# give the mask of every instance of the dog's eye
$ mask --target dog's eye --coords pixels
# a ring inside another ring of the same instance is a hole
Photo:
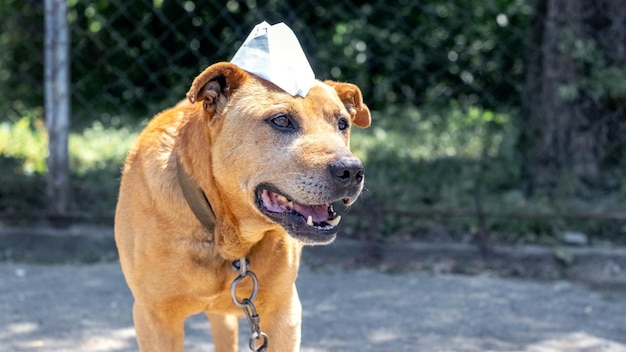
[[[338,121],[338,126],[339,130],[343,131],[347,129],[349,127],[349,123],[347,119],[343,118],[340,118]]]
[[[283,115],[281,114],[270,119],[270,122],[275,126],[282,130],[293,130],[296,128],[291,120],[287,115]]]

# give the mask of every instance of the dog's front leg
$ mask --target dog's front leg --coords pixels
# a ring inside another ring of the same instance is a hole
[[[238,349],[238,317],[235,315],[227,315],[211,314],[207,313],[211,328],[215,348],[215,352],[236,352]]]
[[[172,311],[166,312],[156,310],[135,302],[133,309],[133,316],[136,333],[140,351],[152,352],[156,351],[171,352],[182,352],[184,349],[184,321],[185,317]]]
[[[301,331],[302,308],[296,288],[294,284],[290,300],[281,301],[283,305],[276,310],[272,311],[264,311],[261,306],[257,307],[260,317],[260,326],[262,331],[268,335],[269,339],[269,346],[268,351],[277,352],[295,352],[300,351]]]

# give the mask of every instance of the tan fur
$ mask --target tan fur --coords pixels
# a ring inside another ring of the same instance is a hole
[[[270,351],[298,351],[300,342],[301,307],[295,285],[303,242],[291,236],[279,225],[259,211],[255,203],[255,187],[264,182],[272,182],[289,194],[308,204],[325,202],[324,186],[328,183],[328,164],[339,155],[349,155],[349,131],[341,134],[337,129],[337,116],[347,116],[356,126],[367,127],[370,123],[370,114],[356,85],[318,80],[305,98],[293,97],[275,86],[228,63],[219,63],[209,67],[195,79],[187,96],[189,101],[156,115],[141,134],[127,158],[122,177],[115,221],[115,236],[125,277],[135,299],[133,313],[139,348],[145,351],[183,351],[184,321],[190,315],[205,312],[209,318],[217,351],[237,351],[237,319],[243,312],[230,301],[230,285],[236,274],[230,269],[233,260],[246,256],[259,280],[259,291],[255,303],[261,319],[261,330],[270,336]],[[214,234],[210,234],[195,217],[185,200],[176,176],[177,159],[205,193],[217,218]],[[288,112],[297,117],[301,131],[297,136],[277,132],[267,121],[274,113]],[[250,292],[250,280],[243,280],[241,292]],[[304,181],[318,185],[316,191],[306,188]]]

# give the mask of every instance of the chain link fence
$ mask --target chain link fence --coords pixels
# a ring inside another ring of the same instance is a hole
[[[302,2],[270,1],[115,0],[68,0],[71,49],[72,130],[98,134],[92,126],[131,133],[157,112],[182,100],[193,78],[211,63],[229,60],[255,24],[285,22],[296,32],[318,78],[353,82],[361,87],[366,101],[374,112],[374,128],[355,135],[354,147],[366,160],[371,188],[355,211],[374,213],[369,222],[353,224],[354,232],[421,232],[424,211],[435,209],[439,223],[447,218],[473,217],[471,224],[461,221],[465,232],[505,232],[518,226],[505,221],[524,221],[523,233],[540,233],[569,228],[568,216],[538,220],[530,214],[544,211],[573,214],[576,221],[595,221],[584,230],[606,233],[626,233],[624,209],[625,164],[624,110],[626,106],[626,55],[615,54],[624,49],[626,28],[625,9],[608,1],[509,0],[398,1],[391,4],[385,1],[321,0]],[[0,121],[13,125],[27,117],[37,131],[43,108],[43,5],[38,1],[6,0],[0,7]],[[111,215],[121,163],[116,159],[94,170],[73,174],[74,209]],[[0,211],[42,207],[43,195],[40,172],[27,172],[26,162],[9,157],[4,147],[2,163],[9,173],[0,189]],[[526,214],[514,220],[497,214],[505,209]],[[562,118],[553,116],[555,109],[571,109]],[[14,178],[27,187],[28,191],[16,191]],[[92,182],[109,185],[101,188],[90,186]],[[613,35],[614,45],[602,39]],[[573,6],[579,13],[564,10]]]
[[[479,6],[469,1],[408,2],[391,5],[384,2],[316,1],[294,4],[277,0],[260,3],[253,1],[132,1],[103,0],[98,2],[70,1],[68,19],[71,29],[73,121],[77,123],[99,119],[105,122],[115,117],[123,119],[144,118],[180,99],[194,76],[211,63],[229,60],[254,25],[264,20],[273,23],[284,21],[297,33],[319,79],[348,80],[361,86],[371,106],[378,109],[388,104],[421,104],[454,99],[468,105],[480,104],[490,108],[518,105],[523,83],[523,58],[525,29],[532,8],[522,2],[487,1]],[[9,2],[3,15],[3,52],[8,53],[4,58],[1,83],[9,89],[2,104],[19,102],[32,106],[42,105],[42,90],[32,88],[42,83],[43,13],[39,2]]]

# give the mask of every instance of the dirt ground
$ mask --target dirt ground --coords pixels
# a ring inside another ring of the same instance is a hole
[[[626,351],[626,293],[620,284],[620,276],[615,274],[617,285],[607,285],[605,266],[613,262],[612,270],[621,273],[621,252],[614,250],[600,260],[596,253],[595,261],[577,271],[590,270],[605,278],[602,285],[584,279],[592,274],[565,274],[555,269],[548,270],[555,278],[523,275],[537,269],[525,262],[514,260],[519,252],[498,252],[493,262],[482,262],[465,258],[466,252],[456,247],[403,246],[399,247],[339,242],[331,246],[305,249],[304,263],[297,283],[303,306],[303,329],[302,352],[364,351],[500,351],[546,352],[557,351]],[[65,243],[66,262],[53,259],[54,246],[49,244],[49,255],[43,260],[13,243],[13,252],[7,254],[7,241],[2,242],[5,260],[0,265],[0,351],[136,351],[131,313],[132,299],[115,258],[108,257],[106,241],[88,250],[100,248],[104,256],[98,260],[91,252],[84,261],[77,259],[81,251],[72,252],[73,240],[60,236],[56,242]],[[202,315],[188,319],[186,327],[186,351],[213,351],[208,323]],[[240,325],[240,350],[245,352],[249,332],[243,320]],[[502,253],[519,269],[502,273],[506,266],[497,264]],[[585,251],[572,251],[581,258]],[[557,265],[546,260],[544,266]]]

